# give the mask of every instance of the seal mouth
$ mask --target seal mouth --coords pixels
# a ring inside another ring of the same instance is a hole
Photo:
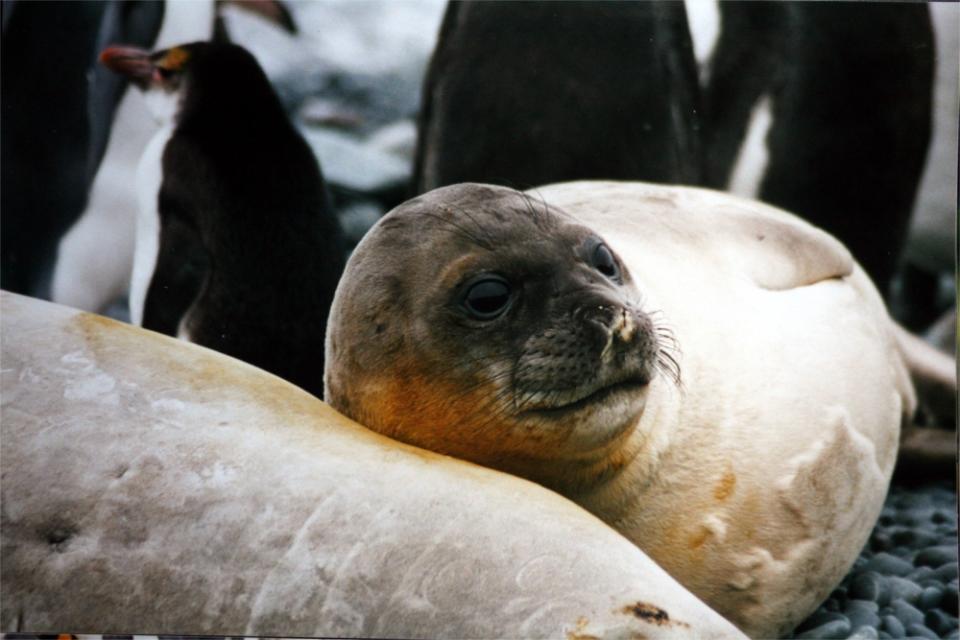
[[[614,383],[597,388],[584,395],[576,395],[570,400],[566,400],[547,406],[539,406],[522,411],[520,415],[547,417],[553,419],[562,418],[570,414],[604,403],[621,396],[638,392],[648,386],[650,381],[648,377],[636,376],[614,382]]]

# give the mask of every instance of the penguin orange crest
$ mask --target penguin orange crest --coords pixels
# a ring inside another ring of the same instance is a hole
[[[181,47],[175,47],[170,49],[160,61],[159,66],[172,71],[180,71],[190,58],[190,53],[185,49]]]

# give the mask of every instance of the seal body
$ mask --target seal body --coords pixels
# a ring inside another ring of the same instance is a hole
[[[527,194],[485,185],[458,185],[430,192],[393,210],[362,241],[348,263],[330,314],[325,379],[328,402],[363,424],[395,438],[531,478],[575,500],[632,540],[692,591],[750,635],[765,637],[788,632],[825,598],[857,557],[879,512],[895,459],[901,418],[913,410],[913,393],[880,296],[843,246],[832,237],[786,213],[761,204],[710,191],[634,183],[581,183],[551,185]]]
[[[0,416],[3,465],[1,628],[79,628],[98,633],[137,628],[157,633],[359,638],[624,638],[651,637],[680,640],[742,637],[732,625],[681,586],[636,547],[571,502],[526,480],[387,440],[343,417],[319,400],[268,373],[206,349],[94,315],[4,292],[0,294],[3,395]],[[503,531],[524,531],[524,536],[506,540]]]

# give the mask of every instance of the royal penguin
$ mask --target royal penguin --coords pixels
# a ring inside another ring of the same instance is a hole
[[[158,127],[150,116],[142,93],[131,88],[125,79],[96,64],[89,73],[87,108],[90,132],[87,181],[84,186],[87,200],[80,216],[70,221],[72,225],[59,239],[51,277],[50,296],[56,302],[89,311],[102,312],[113,302],[127,294],[133,261],[136,214],[135,172],[138,160]],[[228,0],[166,0],[162,2],[139,2],[124,0],[105,4],[95,48],[85,60],[95,62],[95,53],[115,41],[153,50],[168,48],[178,43],[197,40],[230,40],[221,12]],[[278,1],[240,2],[235,0],[230,4],[258,15],[269,24],[293,36],[298,29],[285,5]]]
[[[100,54],[103,64],[128,78],[141,90],[162,127],[147,146],[137,170],[139,213],[130,302],[133,323],[214,349],[269,371],[321,396],[326,317],[344,262],[342,235],[315,156],[290,121],[256,59],[241,46],[225,43],[195,42],[152,53],[133,47],[109,47]]]

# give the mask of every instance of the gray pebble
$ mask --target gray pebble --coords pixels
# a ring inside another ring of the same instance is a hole
[[[888,615],[883,617],[883,628],[894,638],[904,638],[906,635],[905,626],[894,616]]]
[[[939,640],[939,636],[931,630],[921,624],[912,624],[907,626],[906,630],[910,637],[927,638],[934,640]]]
[[[851,631],[851,627],[850,623],[847,619],[844,618],[828,622],[796,636],[799,639],[815,638],[818,639],[830,639],[839,640],[847,637]]]
[[[932,586],[924,588],[917,602],[920,609],[927,610],[938,607],[942,599],[943,591],[939,588]]]
[[[945,638],[945,640],[960,640],[960,630],[956,630],[948,634]]]
[[[871,571],[867,571],[858,574],[851,580],[849,590],[849,595],[855,599],[873,601],[881,604],[886,604],[889,600],[889,590],[882,576],[875,572]],[[886,603],[881,601],[886,599]]]
[[[878,603],[871,601],[859,599],[850,599],[846,605],[846,610],[862,610],[874,613],[878,613],[880,607],[879,607]]]
[[[919,583],[931,577],[935,576],[935,569],[927,566],[923,566],[918,568],[906,576],[906,578],[914,582]]]
[[[880,618],[877,614],[879,608],[876,602],[861,600],[849,600],[845,608],[844,612],[849,620],[852,627],[857,628],[865,626],[876,627],[880,625]]]
[[[879,633],[879,638],[882,640],[890,640],[894,637],[890,635],[890,634],[886,632],[881,630]]]
[[[939,589],[942,591],[944,586],[942,582],[932,577],[921,581],[920,580],[919,584],[924,590],[931,587]]]
[[[891,576],[887,578],[887,584],[890,590],[890,596],[891,600],[901,599],[913,604],[917,602],[923,590],[919,585],[907,579],[895,576]]]
[[[944,583],[958,578],[958,563],[948,563],[935,570],[932,575]]]
[[[861,626],[854,631],[848,638],[848,640],[879,640],[880,636],[878,630],[872,626]]]
[[[895,616],[906,626],[913,624],[921,624],[924,618],[924,614],[910,604],[902,600],[898,599],[891,602],[891,609]]]
[[[944,590],[944,595],[941,601],[941,607],[947,612],[954,616],[958,616],[958,601],[960,601],[960,594],[958,591],[956,580],[953,580]]]
[[[924,549],[917,553],[914,559],[915,566],[924,566],[939,567],[948,563],[956,564],[958,557],[958,551],[956,546],[941,545]]]
[[[952,513],[944,509],[935,509],[931,515],[931,521],[937,524],[941,524],[954,522],[954,518]]]
[[[867,564],[865,568],[876,572],[882,575],[893,576],[904,576],[910,573],[914,570],[914,566],[909,562],[885,552],[879,552]]]
[[[870,613],[869,611],[857,611],[859,612],[847,614],[847,616],[850,620],[850,627],[876,627],[880,626],[880,616],[874,613]]]
[[[892,549],[894,545],[890,535],[883,531],[878,530],[871,536],[870,543],[870,548],[876,552],[886,552]],[[864,566],[864,568],[869,568],[869,563],[868,561]]]
[[[889,530],[892,542],[896,545],[905,545],[914,548],[930,547],[937,544],[940,538],[935,532],[917,528],[899,526],[893,527]]]
[[[826,610],[822,607],[810,616],[798,627],[798,631],[807,631],[824,625],[830,622],[841,620],[846,620],[846,616],[835,611]]]
[[[925,626],[934,631],[940,635],[945,635],[957,627],[957,620],[939,610],[931,610],[926,613],[924,620]]]

